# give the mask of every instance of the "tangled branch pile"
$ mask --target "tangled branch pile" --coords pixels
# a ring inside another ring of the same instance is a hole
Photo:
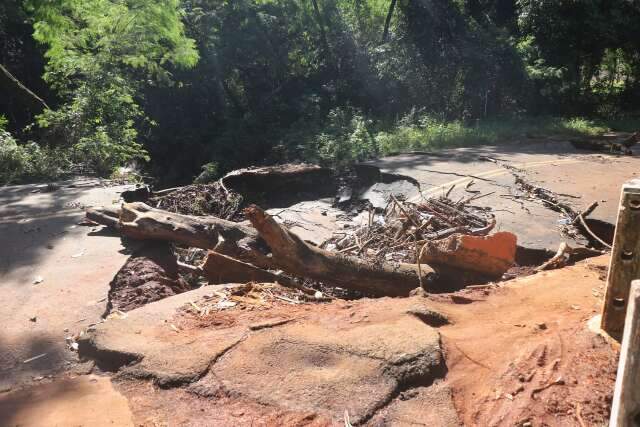
[[[199,216],[212,215],[216,217],[228,220],[238,219],[242,207],[243,197],[236,193],[226,190],[218,181],[210,184],[195,184],[178,188],[164,195],[157,196],[151,198],[151,203],[154,207],[178,214]]]
[[[441,239],[457,233],[468,235],[485,236],[495,227],[495,219],[489,208],[483,208],[469,205],[469,199],[455,202],[446,196],[430,198],[420,203],[409,203],[393,196],[381,214],[369,211],[367,223],[355,229],[338,233],[322,245],[325,249],[372,259],[402,262],[415,262],[421,246],[429,241]]]

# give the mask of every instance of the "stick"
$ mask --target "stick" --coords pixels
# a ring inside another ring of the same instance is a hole
[[[576,225],[579,221],[580,214],[581,215],[585,218],[589,216],[599,205],[597,201],[592,202],[587,208],[576,216],[572,222],[573,225]]]
[[[605,247],[611,250],[612,246],[605,242],[592,232],[588,225],[587,224],[582,214],[578,214],[578,220],[579,218],[581,224],[588,233],[601,244]]]
[[[457,185],[453,184],[447,191],[444,196],[446,198],[448,198],[450,194],[455,187]]]
[[[547,270],[553,268],[558,268],[564,266],[566,262],[565,254],[570,254],[572,249],[568,245],[566,242],[562,242],[559,247],[555,255],[550,259],[541,265],[536,268],[536,271],[540,271]]]
[[[405,216],[417,227],[419,227],[419,223],[418,225],[416,222],[408,213],[402,205],[392,193],[391,197],[396,204]]]

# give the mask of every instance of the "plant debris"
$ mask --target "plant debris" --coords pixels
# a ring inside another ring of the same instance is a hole
[[[373,260],[380,260],[415,263],[420,249],[426,242],[441,239],[457,233],[479,236],[487,235],[495,225],[495,219],[489,208],[483,208],[468,204],[481,196],[474,195],[456,202],[446,196],[429,198],[419,203],[411,203],[392,196],[384,210],[380,214],[370,209],[366,223],[352,230],[345,230],[337,233],[322,245],[323,248],[345,254],[354,255]]]
[[[276,283],[249,283],[240,285],[225,287],[221,290],[214,290],[208,295],[196,302],[189,302],[182,307],[181,311],[200,317],[205,317],[217,312],[229,310],[266,310],[279,305],[296,305],[310,303],[325,302],[330,300],[319,292],[312,296],[298,290],[282,286]]]
[[[174,213],[199,216],[211,215],[222,219],[238,221],[243,219],[241,212],[243,197],[235,192],[228,191],[218,182],[207,184],[195,184],[178,188],[164,195],[152,197],[149,202],[154,207]]]

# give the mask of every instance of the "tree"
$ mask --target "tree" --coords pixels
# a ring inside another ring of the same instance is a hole
[[[138,127],[144,117],[137,98],[142,87],[151,84],[170,82],[172,67],[193,67],[199,58],[193,41],[185,36],[178,0],[28,0],[26,4],[33,20],[34,38],[47,46],[45,79],[65,101],[59,108],[45,112],[37,119],[40,126],[51,130],[48,136],[57,140],[58,144],[69,144],[100,173],[107,173],[115,166],[137,158],[146,158],[146,153],[138,139]]]

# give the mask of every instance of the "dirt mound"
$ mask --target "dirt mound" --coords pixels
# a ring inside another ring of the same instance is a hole
[[[126,312],[155,301],[187,291],[192,288],[178,275],[176,258],[168,244],[153,243],[146,244],[135,252],[118,272],[110,284],[108,296],[107,314],[114,311]]]
[[[255,203],[268,208],[280,207],[284,208],[301,201],[318,199],[325,197],[333,197],[336,193],[336,182],[333,169],[302,163],[300,164],[285,164],[274,166],[252,167],[233,171],[224,176],[220,181],[224,188],[229,191],[241,194],[247,204]]]

